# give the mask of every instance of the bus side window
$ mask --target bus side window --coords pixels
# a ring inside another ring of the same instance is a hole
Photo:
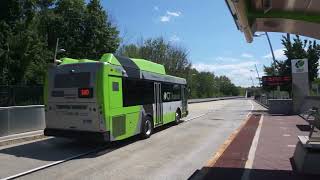
[[[123,103],[122,96],[122,78],[118,77],[109,77],[109,97],[110,101],[109,101],[111,109],[112,108],[117,108],[122,107]]]
[[[134,106],[139,105],[153,104],[154,102],[154,85],[152,81],[138,80],[123,78],[123,103],[124,107]]]

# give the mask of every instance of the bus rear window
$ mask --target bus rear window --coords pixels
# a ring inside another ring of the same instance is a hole
[[[82,72],[78,73],[60,74],[56,74],[54,81],[54,87],[57,88],[70,88],[89,87],[90,85],[90,72]]]

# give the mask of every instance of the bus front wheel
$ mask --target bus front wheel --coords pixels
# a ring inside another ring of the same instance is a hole
[[[142,122],[141,133],[141,137],[144,139],[149,138],[153,132],[153,125],[151,117],[147,116],[144,118],[143,118]]]

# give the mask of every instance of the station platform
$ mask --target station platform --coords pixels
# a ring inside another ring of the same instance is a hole
[[[220,149],[207,163],[203,168],[196,171],[189,179],[207,180],[212,179],[245,180],[290,180],[311,180],[320,179],[320,175],[302,174],[297,172],[293,158],[294,152],[298,141],[298,136],[307,136],[310,129],[310,127],[306,121],[299,116],[284,116],[270,115],[265,112],[254,112],[232,136],[224,143]]]

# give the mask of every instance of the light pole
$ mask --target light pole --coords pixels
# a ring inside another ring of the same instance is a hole
[[[194,73],[192,73],[190,77],[190,94],[192,97],[192,88],[193,90],[192,85],[192,77],[197,75]]]
[[[277,68],[277,65],[279,65],[279,62],[276,60],[273,49],[271,42],[271,41],[267,32],[263,33],[265,34],[254,34],[254,37],[260,37],[264,35],[267,37],[268,42],[272,56],[272,58],[276,68]],[[278,73],[275,68],[275,72],[276,74]]]
[[[259,82],[259,86],[261,86],[260,80],[260,76],[257,68],[257,65],[255,63],[255,68],[258,78]]]
[[[253,88],[254,86],[254,82],[252,76],[250,76],[251,81],[252,83]]]
[[[56,58],[58,51],[59,42],[59,38],[57,38],[56,43],[55,51],[54,56],[54,63],[55,63],[57,59]]]
[[[58,49],[59,47],[59,38],[57,38],[55,50],[54,57],[54,64],[57,63],[61,63],[61,61],[56,59],[58,53],[64,52],[67,50],[63,49]]]
[[[260,77],[257,67],[256,63],[255,65],[255,70],[251,69],[250,71],[252,72],[256,71],[257,75],[257,79],[258,79],[259,86],[261,86]]]

